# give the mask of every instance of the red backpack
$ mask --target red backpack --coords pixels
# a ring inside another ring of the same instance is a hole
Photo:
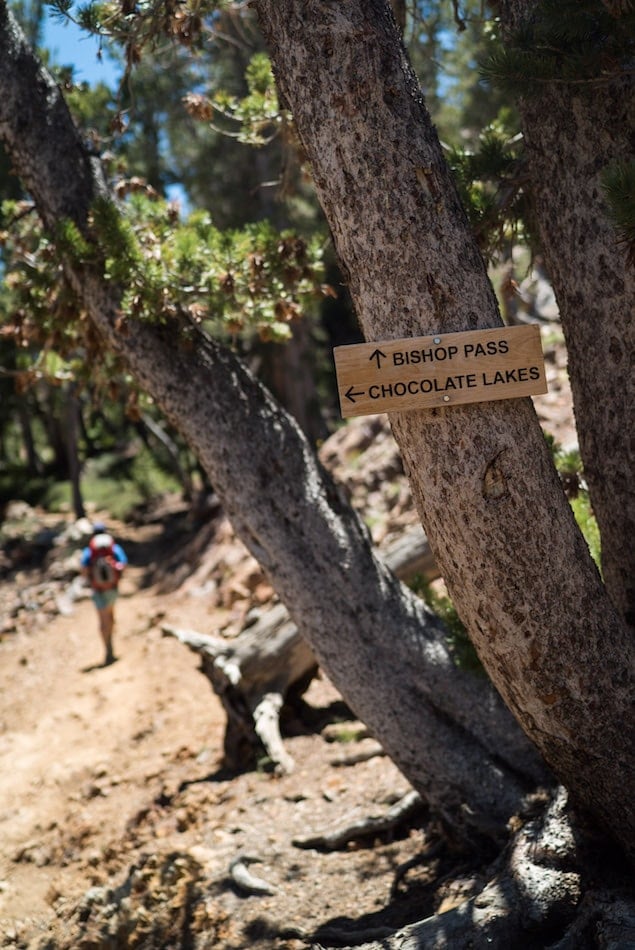
[[[111,535],[103,532],[94,536],[89,543],[90,556],[89,569],[90,583],[94,590],[101,591],[111,590],[117,588],[121,574],[121,567],[117,560],[114,549],[115,543]]]

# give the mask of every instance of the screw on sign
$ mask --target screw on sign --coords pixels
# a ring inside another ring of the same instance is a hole
[[[515,398],[547,392],[539,326],[529,325],[360,344],[336,347],[334,354],[342,417]]]

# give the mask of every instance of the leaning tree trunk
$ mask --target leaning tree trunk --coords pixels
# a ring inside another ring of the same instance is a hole
[[[452,596],[489,674],[523,727],[570,790],[635,854],[635,811],[633,793],[631,710],[634,642],[610,603],[565,498],[529,399],[390,414],[424,527]],[[380,340],[501,326],[498,308],[488,278],[387,3],[382,0],[345,0],[333,5],[292,0],[257,0],[256,5],[273,59],[278,84],[293,113],[367,340]]]
[[[618,77],[591,82],[535,84],[527,77],[527,93],[521,100],[522,123],[533,201],[546,263],[554,285],[567,345],[569,368],[581,454],[592,503],[601,532],[603,577],[614,603],[631,627],[635,629],[635,495],[633,491],[635,452],[633,405],[633,355],[635,351],[635,266],[627,260],[628,246],[619,244],[616,232],[609,219],[600,180],[603,170],[617,162],[632,162],[635,137],[635,78],[632,69]],[[536,0],[506,0],[500,5],[509,29],[516,27],[537,8]]]
[[[520,807],[528,787],[545,777],[543,767],[488,683],[457,668],[449,652],[441,623],[381,562],[370,547],[366,529],[317,459],[299,428],[233,354],[190,325],[186,343],[177,320],[157,326],[121,318],[121,289],[105,280],[99,268],[67,259],[66,274],[106,343],[122,354],[134,375],[196,452],[237,532],[264,569],[329,676],[418,791],[453,820],[495,835],[504,830],[510,814]],[[61,218],[71,218],[90,237],[87,222],[92,201],[104,186],[96,160],[89,157],[54,82],[28,48],[14,19],[0,2],[0,133],[45,223],[52,231]]]

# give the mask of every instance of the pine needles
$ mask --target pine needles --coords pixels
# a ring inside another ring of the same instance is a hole
[[[633,69],[633,55],[635,51],[635,10],[629,5],[606,4],[598,0],[544,0],[536,7],[534,17],[526,23],[506,47],[497,46],[480,65],[481,73],[486,81],[500,85],[514,93],[525,95],[550,83],[583,84],[605,82]]]

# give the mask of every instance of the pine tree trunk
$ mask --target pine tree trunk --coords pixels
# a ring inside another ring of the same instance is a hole
[[[531,182],[531,195],[547,265],[555,289],[567,346],[576,422],[585,476],[601,533],[603,578],[614,603],[631,627],[635,630],[635,494],[632,487],[635,468],[633,355],[635,351],[635,268],[627,259],[627,246],[618,244],[618,236],[608,217],[600,179],[602,171],[613,163],[632,161],[635,136],[635,80],[632,71],[610,81],[581,84],[551,83],[536,87],[527,76],[527,93],[521,100],[523,130]],[[537,7],[535,0],[506,0],[501,6],[509,29],[518,24]]]
[[[608,598],[564,496],[529,399],[396,414],[390,418],[423,523],[446,583],[490,676],[528,734],[575,796],[602,819],[635,854],[635,811],[633,797],[632,718],[633,641]],[[344,0],[336,5],[303,3],[299,0],[258,0],[257,5],[283,97],[291,106],[366,338],[377,341],[502,325],[494,296],[415,79],[407,61],[388,5],[380,0]]]

